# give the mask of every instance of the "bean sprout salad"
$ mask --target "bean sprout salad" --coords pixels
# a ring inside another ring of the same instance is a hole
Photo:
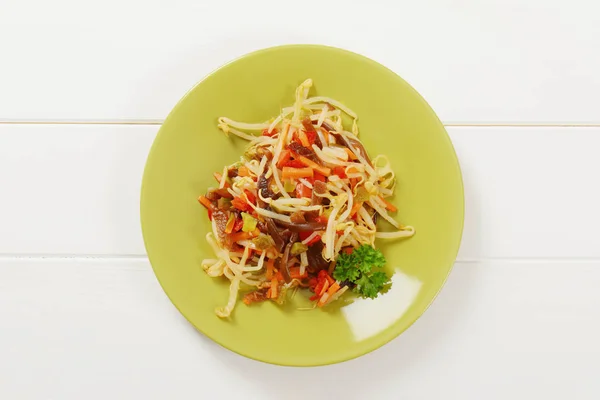
[[[321,96],[309,97],[313,80],[307,79],[296,89],[294,105],[282,109],[279,115],[264,123],[245,123],[222,117],[218,119],[218,127],[228,136],[233,135],[250,142],[240,160],[214,173],[216,183],[197,199],[207,210],[213,229],[205,235],[216,256],[202,261],[202,267],[210,277],[225,277],[231,282],[227,304],[214,310],[220,318],[230,317],[242,290],[242,300],[247,305],[263,301],[273,301],[281,305],[292,290],[307,289],[315,307],[323,307],[338,299],[349,290],[362,297],[375,298],[391,284],[384,270],[385,260],[375,245],[375,239],[394,239],[414,236],[414,227],[401,225],[390,215],[398,210],[388,199],[393,195],[396,179],[387,156],[379,155],[371,159],[359,138],[357,114],[336,99]],[[395,227],[392,232],[379,232],[377,226],[378,217]],[[350,130],[345,129],[342,118],[353,121]]]

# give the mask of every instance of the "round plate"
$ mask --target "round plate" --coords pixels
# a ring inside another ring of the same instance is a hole
[[[166,294],[182,314],[201,332],[226,348],[253,359],[275,364],[297,366],[325,365],[351,359],[378,348],[403,332],[424,312],[440,290],[454,263],[462,235],[464,208],[462,179],[456,155],[446,131],[430,107],[414,89],[392,71],[365,57],[340,49],[314,45],[293,45],[270,48],[246,55],[218,69],[195,86],[174,108],[162,126],[151,149],[144,172],[141,196],[141,221],[146,250],[155,273]],[[300,293],[282,307],[270,302],[247,306],[239,302],[229,320],[218,319],[213,310],[227,303],[229,280],[208,277],[201,268],[201,259],[215,257],[204,237],[211,227],[206,212],[196,199],[215,183],[213,173],[238,160],[247,142],[233,136],[229,138],[217,129],[217,117],[226,116],[239,121],[262,122],[278,114],[281,108],[293,104],[295,88],[307,78],[312,78],[314,84],[311,94],[331,97],[344,103],[358,114],[361,139],[370,155],[384,154],[389,157],[397,177],[396,194],[392,201],[398,207],[397,220],[416,229],[416,235],[409,239],[376,242],[386,257],[388,273],[393,273],[391,290],[374,300],[359,300],[326,309],[298,310],[305,297]]]

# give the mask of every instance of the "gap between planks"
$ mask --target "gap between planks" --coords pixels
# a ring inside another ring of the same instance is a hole
[[[144,255],[128,254],[116,255],[104,254],[30,254],[6,253],[0,255],[0,261],[9,261],[26,260],[37,261],[52,260],[95,261],[116,261],[120,262],[135,261],[148,261],[148,257]],[[600,257],[487,257],[483,258],[457,258],[455,263],[468,264],[498,262],[502,262],[510,264],[517,263],[535,264],[554,263],[562,263],[569,262],[583,264],[596,263],[600,263]]]
[[[159,126],[163,124],[164,120],[134,120],[92,121],[70,121],[48,120],[31,121],[27,120],[0,120],[0,125],[144,125]],[[446,127],[508,127],[531,128],[596,128],[600,128],[600,123],[509,123],[505,123],[483,122],[479,123],[457,122],[448,122],[442,124]]]

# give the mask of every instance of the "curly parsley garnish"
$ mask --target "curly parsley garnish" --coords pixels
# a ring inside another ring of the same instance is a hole
[[[334,279],[341,281],[348,281],[355,284],[354,292],[366,298],[376,298],[378,295],[390,281],[389,277],[382,271],[377,270],[384,267],[386,263],[385,259],[381,251],[375,249],[368,245],[362,245],[350,253],[341,253],[338,258],[336,264],[333,274]]]

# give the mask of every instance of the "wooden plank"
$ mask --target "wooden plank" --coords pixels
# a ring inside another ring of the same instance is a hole
[[[0,181],[5,195],[0,198],[0,254],[84,254],[145,255],[139,224],[139,190],[146,157],[158,127],[153,126],[57,125],[0,125]],[[600,223],[600,187],[596,184],[600,163],[596,153],[600,145],[600,128],[455,128],[448,128],[460,160],[465,183],[466,215],[463,243],[459,258],[465,260],[488,258],[522,257],[600,257],[597,228]]]
[[[596,399],[600,384],[597,378],[600,328],[597,306],[600,302],[600,262],[506,262],[458,263],[444,289],[428,311],[405,333],[382,349],[353,361],[328,367],[303,369],[281,368],[250,361],[221,348],[197,333],[167,300],[145,260],[70,259],[36,260],[4,258],[0,263],[0,398],[27,399],[184,398],[194,393],[207,398],[247,397],[278,400],[284,392],[289,399],[365,398],[390,399],[504,399],[509,398]],[[338,384],[332,385],[331,376],[340,377]]]
[[[465,189],[465,227],[460,257],[464,259],[495,257],[574,257],[583,258],[600,256],[600,237],[595,228],[600,222],[600,188],[597,177],[600,165],[596,150],[600,144],[600,128],[474,128],[450,128],[449,133],[455,145],[461,165]]]
[[[150,126],[38,125],[0,125],[0,181],[4,185],[0,202],[0,219],[2,223],[0,253],[35,253],[144,254],[139,221],[139,196],[144,165],[151,144],[158,127]]]
[[[298,14],[297,4],[271,0],[259,2],[199,2],[188,0],[176,3],[108,0],[97,4],[85,4],[72,0],[30,3],[19,0],[3,0],[0,16],[0,47],[3,53],[0,79],[0,120],[162,120],[183,94],[205,75],[224,63],[250,51],[275,45],[294,43],[319,43],[341,47],[364,54],[382,63],[401,75],[419,91],[447,123],[466,122],[599,123],[600,85],[600,6],[598,2],[583,0],[564,2],[543,0],[517,1],[436,0],[427,2],[395,1],[366,2],[348,7],[345,1],[305,1],[302,6],[321,22],[297,24],[291,22]]]

